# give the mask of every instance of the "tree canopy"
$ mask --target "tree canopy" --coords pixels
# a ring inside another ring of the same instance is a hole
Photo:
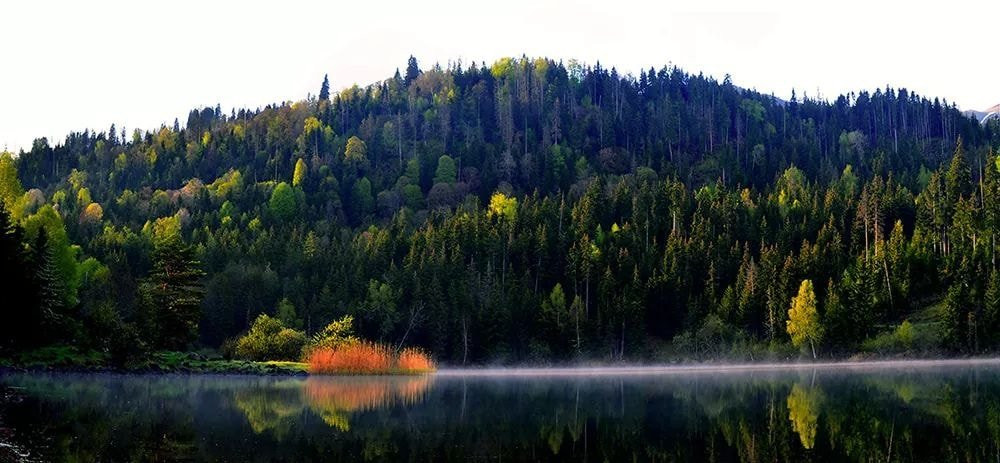
[[[15,343],[80,342],[110,351],[137,338],[148,347],[217,346],[247,333],[262,313],[312,337],[335,320],[353,316],[357,336],[425,348],[444,363],[507,362],[535,359],[658,357],[779,356],[793,344],[815,347],[825,355],[848,354],[892,333],[926,304],[940,304],[941,349],[971,353],[994,349],[998,342],[997,232],[1000,228],[1000,132],[996,123],[982,125],[948,102],[889,87],[830,98],[779,98],[669,65],[625,75],[614,68],[523,57],[484,63],[421,66],[411,57],[404,71],[369,85],[344,88],[304,100],[225,112],[217,107],[197,108],[173,125],[122,133],[121,129],[75,132],[55,144],[42,137],[23,153],[0,155],[0,197],[9,218],[0,233],[3,268],[31,268],[16,307],[3,308],[27,326],[59,326],[43,338]],[[912,320],[913,346],[920,346],[929,325]]]

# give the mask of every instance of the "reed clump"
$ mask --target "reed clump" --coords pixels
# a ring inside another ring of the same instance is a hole
[[[364,374],[368,375],[387,374],[415,374],[431,372],[435,370],[434,362],[424,353],[418,349],[410,348],[404,349],[397,354],[390,348],[381,344],[362,341],[331,347],[322,347],[313,349],[308,353],[307,360],[309,367],[309,372],[313,374]]]

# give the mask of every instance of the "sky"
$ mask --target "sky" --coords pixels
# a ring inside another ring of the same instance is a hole
[[[0,4],[0,150],[29,149],[33,139],[43,136],[61,142],[70,131],[116,127],[155,129],[178,118],[183,124],[190,109],[219,104],[225,110],[300,99],[317,92],[326,73],[334,90],[355,84],[365,85],[391,76],[413,54],[424,69],[436,63],[493,61],[503,56],[540,56],[615,67],[624,74],[672,63],[691,73],[703,72],[721,79],[728,72],[735,84],[788,99],[791,93],[832,99],[841,93],[891,86],[953,101],[962,109],[982,110],[1000,102],[1000,65],[995,34],[1000,26],[1000,1],[953,0],[949,2],[843,1],[600,1],[508,0],[489,2],[462,0],[384,1],[243,1],[171,0],[64,2],[33,0]]]

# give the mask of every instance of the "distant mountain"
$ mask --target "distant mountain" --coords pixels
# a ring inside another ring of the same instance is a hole
[[[988,119],[1000,118],[1000,104],[997,104],[983,111],[979,111],[971,110],[962,112],[964,114],[971,117],[974,117],[983,124]]]

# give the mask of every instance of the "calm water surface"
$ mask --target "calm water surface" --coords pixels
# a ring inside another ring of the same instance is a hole
[[[455,372],[423,377],[275,378],[229,376],[7,374],[0,381],[15,397],[0,407],[0,458],[39,461],[745,461],[1000,461],[1000,365],[970,365],[710,371],[641,371],[628,374],[466,374]]]

